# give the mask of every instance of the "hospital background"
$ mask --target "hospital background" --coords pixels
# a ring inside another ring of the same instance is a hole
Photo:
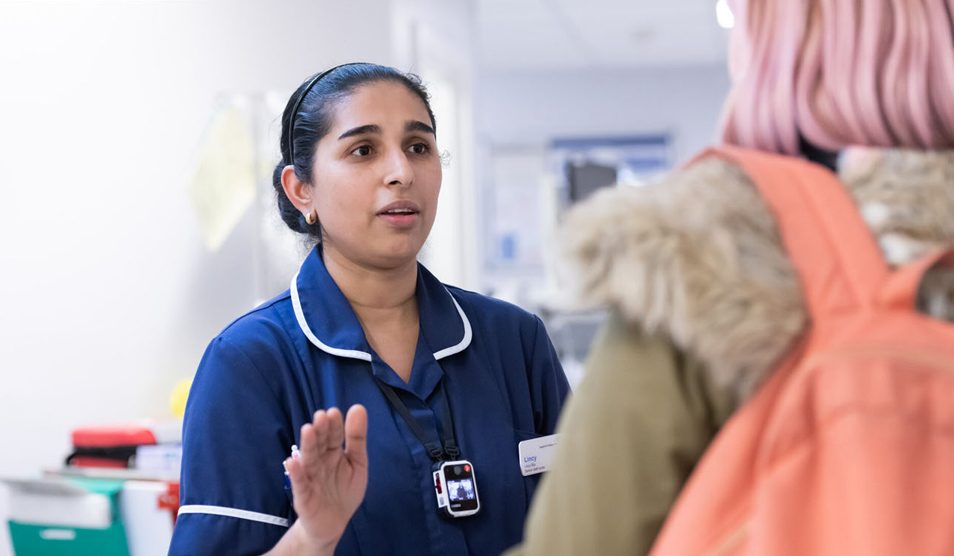
[[[288,96],[306,76],[339,63],[364,60],[419,73],[433,97],[440,148],[448,153],[437,221],[420,258],[441,280],[512,301],[543,317],[572,384],[579,380],[589,343],[603,315],[565,307],[554,267],[555,233],[566,208],[600,187],[641,185],[677,165],[714,140],[721,105],[730,85],[725,65],[731,13],[717,0],[393,0],[151,0],[0,1],[0,282],[4,296],[0,318],[0,556],[13,555],[7,520],[17,512],[11,488],[61,476],[77,429],[150,420],[162,426],[174,421],[173,392],[191,378],[207,343],[230,321],[286,288],[304,253],[301,240],[283,227],[275,209],[270,172],[278,158],[279,117]],[[135,534],[162,540],[165,514]],[[164,548],[129,549],[133,555],[164,554]]]

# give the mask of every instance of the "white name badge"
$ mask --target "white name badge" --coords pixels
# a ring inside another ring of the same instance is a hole
[[[559,435],[555,434],[529,440],[523,441],[518,444],[518,450],[522,474],[524,476],[534,475],[548,470],[554,455]]]

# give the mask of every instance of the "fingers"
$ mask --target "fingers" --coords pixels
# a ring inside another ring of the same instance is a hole
[[[313,423],[303,425],[301,429],[300,448],[302,458],[309,466],[316,462],[331,451],[341,449],[343,444],[346,444],[346,453],[352,460],[366,465],[367,458],[366,447],[367,425],[367,411],[362,405],[354,405],[349,409],[347,420],[343,419],[341,412],[338,408],[331,408],[326,411],[321,409],[315,413]]]
[[[344,423],[345,447],[345,453],[352,462],[366,467],[368,461],[366,445],[368,424],[367,411],[361,404],[355,404],[349,409]]]
[[[341,412],[338,408],[334,407],[327,411],[326,415],[327,427],[327,435],[325,439],[325,450],[341,449],[345,439],[343,418]]]
[[[315,425],[311,423],[306,423],[301,427],[300,440],[300,445],[299,449],[301,458],[306,462],[316,461],[319,455],[319,450],[316,435]]]
[[[327,446],[330,429],[330,419],[327,411],[323,410],[319,410],[314,414],[313,428],[313,432],[315,439],[316,448],[315,455],[319,456],[323,454],[327,451]]]
[[[343,420],[340,410],[333,407],[326,411],[321,409],[315,413],[313,423],[302,425],[300,441],[302,457],[308,461],[321,456],[328,451],[341,448],[344,441],[344,427]]]

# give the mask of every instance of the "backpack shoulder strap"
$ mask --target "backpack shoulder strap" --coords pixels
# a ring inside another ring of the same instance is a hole
[[[798,273],[805,298],[812,317],[869,307],[877,302],[878,294],[889,273],[889,269],[873,236],[850,197],[835,174],[821,166],[801,159],[721,145],[703,152],[695,160],[716,156],[739,166],[755,184],[773,213],[785,247]]]

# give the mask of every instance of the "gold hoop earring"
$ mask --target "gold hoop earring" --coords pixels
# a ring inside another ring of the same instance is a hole
[[[314,225],[317,221],[317,215],[316,211],[313,211],[305,216],[306,223],[309,225]]]

